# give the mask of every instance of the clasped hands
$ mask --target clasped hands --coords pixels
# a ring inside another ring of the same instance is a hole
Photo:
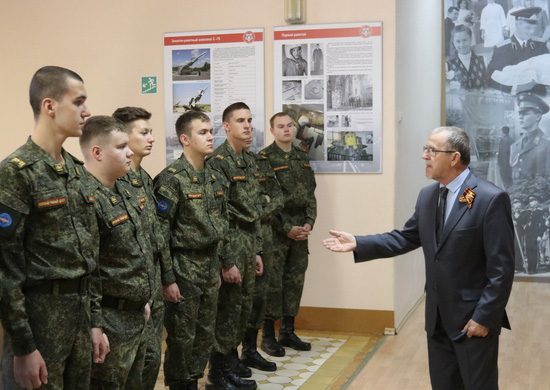
[[[311,234],[311,225],[306,223],[304,226],[293,226],[291,230],[287,233],[287,236],[291,239],[298,241],[306,240],[309,235]]]

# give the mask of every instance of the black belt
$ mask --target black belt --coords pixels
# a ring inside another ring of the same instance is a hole
[[[142,303],[144,302],[133,301],[106,295],[102,296],[101,306],[103,307],[121,311],[138,311],[143,309],[148,302]]]
[[[217,254],[218,250],[218,244],[216,243],[217,244],[212,244],[204,248],[200,249],[182,249],[178,251],[182,253],[182,254],[190,256],[200,255],[204,255],[211,256]]]
[[[229,223],[230,228],[242,230],[247,230],[249,231],[255,229],[255,223],[253,222],[248,222],[231,220]]]
[[[77,279],[62,279],[50,280],[34,286],[24,288],[24,293],[28,293],[51,294],[55,295],[70,294],[75,294],[86,295],[88,291],[89,276],[85,276]]]

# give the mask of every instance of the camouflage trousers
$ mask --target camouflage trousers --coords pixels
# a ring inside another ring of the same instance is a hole
[[[222,284],[219,290],[218,307],[215,332],[216,341],[216,345],[213,350],[221,353],[225,355],[240,344],[247,326],[252,308],[254,296],[255,274],[255,259],[256,257],[254,245],[255,241],[254,233],[246,231],[230,228],[229,233],[230,239],[233,250],[231,254],[237,267],[240,271],[242,280],[241,283],[228,283],[222,280]]]
[[[163,330],[164,316],[164,302],[162,296],[162,292],[161,290],[151,305],[151,315],[146,327],[145,333],[146,349],[144,367],[142,375],[143,387],[144,390],[153,390],[156,384],[161,364]]]
[[[308,241],[295,241],[280,233],[274,233],[273,236],[273,269],[267,301],[268,305],[266,312],[266,316],[270,318],[277,319],[286,316],[297,316],[298,314],[305,278],[305,274],[308,264]]]
[[[145,332],[145,320],[143,311],[121,311],[108,308],[102,308],[104,323],[103,331],[107,334],[110,345],[110,351],[102,364],[93,363],[92,369],[90,390],[143,390],[142,373],[144,365],[146,347]]]
[[[263,322],[267,307],[268,290],[270,287],[270,280],[273,270],[273,254],[272,231],[271,225],[262,223],[261,226],[262,231],[261,231],[263,242],[263,253],[262,257],[263,267],[263,274],[255,278],[254,296],[253,305],[248,324],[248,328],[256,329],[258,330],[263,326]]]
[[[219,268],[211,280],[198,283],[187,280],[178,279],[177,283],[182,297],[181,302],[177,303],[166,302],[165,323],[167,334],[164,367],[165,385],[172,386],[192,381],[202,377],[207,364],[214,341],[214,332],[216,320],[218,293],[218,284]],[[206,259],[212,257],[205,255]]]
[[[36,345],[45,362],[48,373],[48,384],[43,384],[39,389],[50,390],[59,390],[66,389],[85,390],[89,389],[92,349],[90,333],[91,329],[90,314],[90,302],[88,296],[75,294],[68,294],[60,295],[35,293],[26,295],[26,309]],[[8,336],[4,332],[4,339],[1,363],[2,381],[2,388],[6,390],[16,390],[23,389],[15,383],[13,369],[13,354]]]

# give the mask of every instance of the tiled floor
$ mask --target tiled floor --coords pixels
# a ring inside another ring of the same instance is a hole
[[[277,363],[278,369],[275,373],[268,373],[253,369],[253,378],[257,381],[259,390],[337,390],[344,389],[347,383],[375,350],[375,346],[380,342],[383,336],[379,335],[355,335],[337,334],[326,332],[300,331],[299,336],[312,344],[312,351],[302,352],[287,348],[285,357],[280,358],[267,356],[261,351],[262,355]],[[163,384],[162,368],[155,390],[167,390]],[[199,382],[200,388],[204,390],[204,379]]]

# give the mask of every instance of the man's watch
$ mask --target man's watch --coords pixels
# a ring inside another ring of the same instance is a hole
[[[264,252],[263,251],[260,251],[256,252],[256,255],[263,256]]]

